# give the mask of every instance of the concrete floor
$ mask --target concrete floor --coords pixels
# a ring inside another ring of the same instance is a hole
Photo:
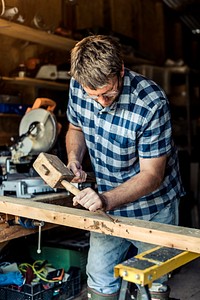
[[[170,293],[170,297],[174,300],[200,300],[200,258],[198,258],[183,266],[172,273],[171,277],[167,283],[170,287],[171,291]],[[84,286],[81,292],[74,300],[87,300],[86,286]]]
[[[183,266],[175,272],[173,273],[171,278],[169,279],[168,284],[170,286],[171,290],[170,297],[177,299],[184,300],[200,300],[200,258],[198,258]]]

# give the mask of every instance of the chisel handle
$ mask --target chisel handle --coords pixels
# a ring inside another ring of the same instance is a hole
[[[76,196],[80,191],[79,189],[69,182],[65,180],[62,180],[61,183],[65,188],[67,190],[72,194]]]

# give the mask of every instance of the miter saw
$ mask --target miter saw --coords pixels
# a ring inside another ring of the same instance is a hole
[[[12,155],[11,159],[13,163],[19,163],[23,160],[30,160],[33,156],[37,155],[41,152],[46,152],[50,150],[56,142],[58,134],[60,128],[60,124],[56,122],[56,118],[53,112],[57,104],[52,100],[47,98],[37,98],[32,107],[27,109],[26,113],[22,119],[20,123],[19,130],[19,137],[15,144],[9,148]]]
[[[46,98],[37,98],[33,104],[32,108],[28,108],[20,123],[19,130],[19,137],[11,147],[9,147],[9,155],[0,156],[0,163],[3,171],[1,176],[0,195],[14,194],[18,197],[29,198],[38,193],[53,191],[38,175],[34,173],[33,169],[29,167],[40,152],[49,152],[53,147],[57,139],[61,126],[57,121],[53,112],[57,104],[53,100]],[[25,170],[24,166],[28,166],[26,172],[22,173],[19,172],[19,167]]]

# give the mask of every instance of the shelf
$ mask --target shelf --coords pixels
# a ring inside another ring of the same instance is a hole
[[[66,80],[66,83],[59,83],[54,81],[42,80],[33,78],[25,77],[8,77],[2,76],[0,79],[10,84],[19,85],[29,86],[45,88],[58,90],[67,91],[68,87],[68,83]]]
[[[190,69],[187,65],[179,66],[163,66],[151,65],[141,64],[141,65],[134,67],[137,69],[139,66],[139,70],[144,71],[142,72],[147,72],[147,71],[152,73],[156,71],[172,73],[185,74],[187,74],[190,70]]]
[[[76,42],[75,40],[67,38],[65,38],[43,31],[26,26],[22,25],[2,19],[0,19],[0,34],[11,37],[23,40],[28,41],[47,46],[52,48],[56,48],[60,50],[69,51],[73,48]]]
[[[6,113],[0,113],[0,117],[11,117],[20,118],[20,119],[24,116],[22,115],[16,114],[12,113],[14,114]]]

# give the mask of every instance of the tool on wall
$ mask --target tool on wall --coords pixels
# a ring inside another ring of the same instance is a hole
[[[1,178],[0,191],[0,195],[14,194],[18,197],[25,198],[30,198],[33,194],[53,191],[38,175],[37,177],[32,167],[32,163],[39,153],[43,151],[50,151],[56,143],[59,132],[60,132],[61,126],[57,121],[53,112],[57,104],[52,100],[48,98],[37,98],[31,108],[28,108],[20,123],[19,130],[19,137],[9,149],[7,155],[0,153],[0,164],[3,170]]]
[[[34,160],[33,166],[34,168],[47,184],[51,186],[53,188],[60,188],[64,187],[65,188],[74,195],[78,195],[80,191],[78,188],[69,182],[67,181],[69,180],[71,181],[74,176],[74,175],[66,166],[57,156],[41,152],[35,161]],[[105,212],[101,210],[98,210],[98,212],[105,216],[114,222],[116,222],[117,221]]]
[[[33,104],[32,108],[28,108],[25,114],[20,123],[19,132],[19,137],[15,144],[10,148],[12,155],[12,161],[16,163],[21,161],[19,160],[24,157],[30,156],[37,155],[42,151],[48,151],[52,148],[56,141],[61,126],[56,120],[55,116],[53,112],[57,104],[53,100],[46,98],[37,98]]]
[[[25,19],[24,18],[20,13],[18,7],[14,6],[10,7],[7,7],[5,3],[5,0],[1,0],[1,11],[0,16],[10,21],[16,20],[16,21],[20,23],[24,23]]]
[[[54,64],[49,64],[51,63],[44,65],[40,66],[39,70],[38,71],[35,76],[35,78],[41,79],[52,80],[65,80],[65,81],[70,79],[69,71],[67,70],[59,70],[59,66],[58,66]]]

